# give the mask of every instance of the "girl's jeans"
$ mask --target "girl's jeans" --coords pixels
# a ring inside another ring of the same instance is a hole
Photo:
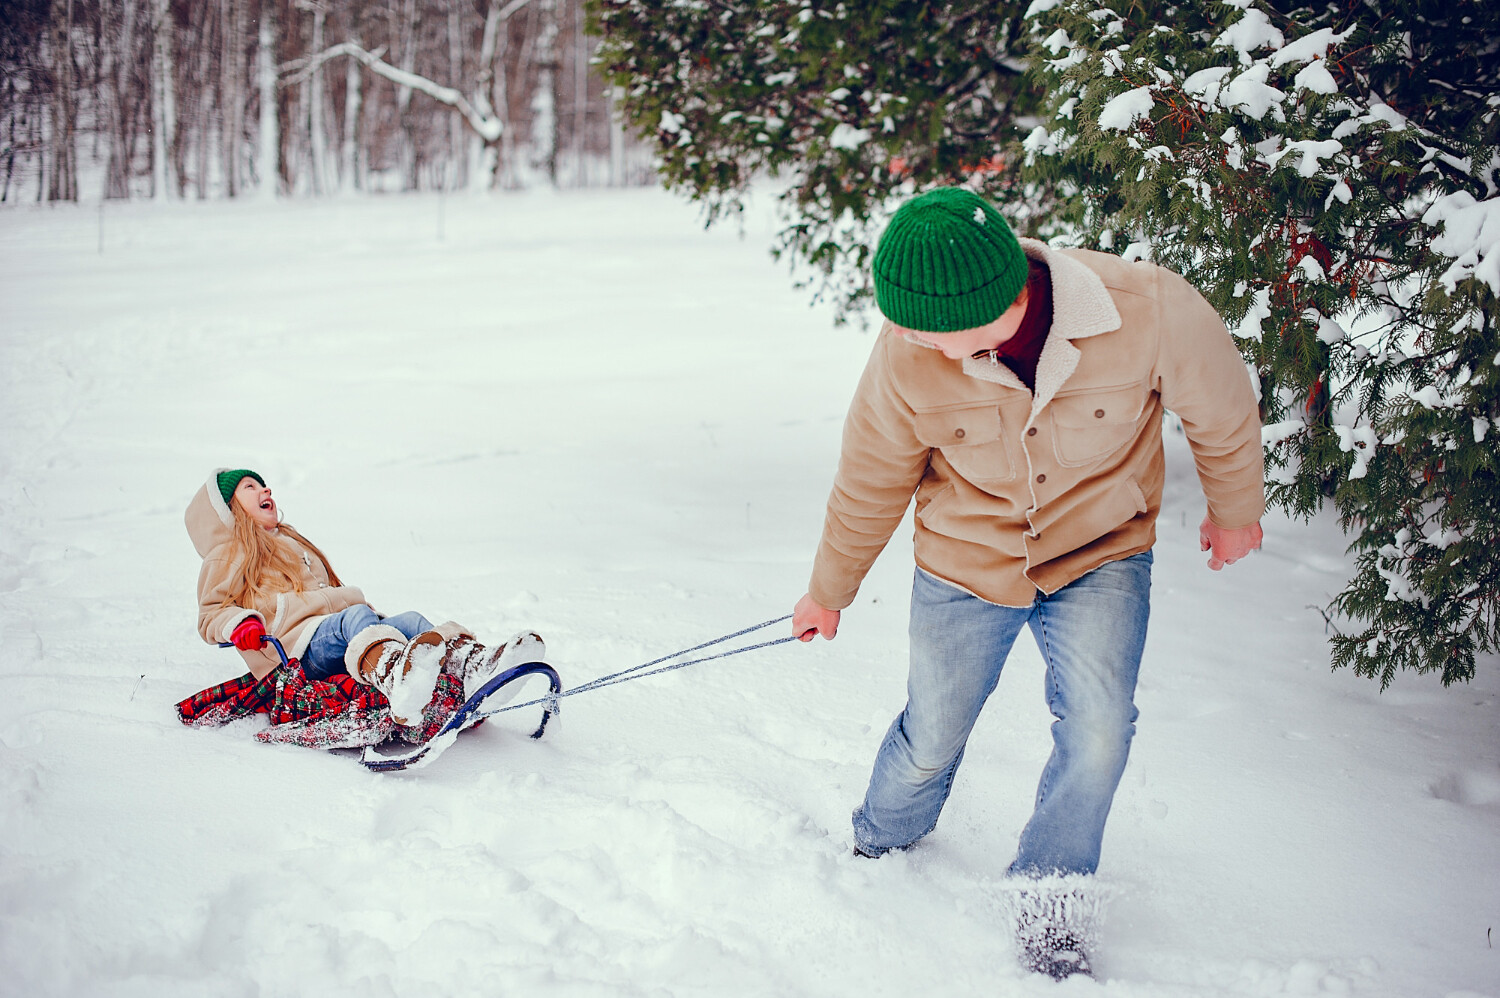
[[[910,665],[907,706],[891,726],[877,754],[866,798],[852,817],[857,848],[870,855],[910,845],[931,831],[947,798],[969,734],[987,697],[995,688],[1011,646],[1023,625],[1031,627],[1045,662],[1045,691],[1053,722],[1053,751],[1041,775],[1033,815],[1022,833],[1010,875],[1091,874],[1097,870],[1105,821],[1125,765],[1138,711],[1132,701],[1147,629],[1152,555],[1150,551],[1101,566],[1050,596],[1039,593],[1030,607],[1014,608],[987,603],[918,569],[914,583],[910,621]]]
[[[344,657],[351,640],[362,631],[377,624],[386,624],[394,627],[410,639],[432,628],[432,624],[419,613],[412,611],[383,618],[367,605],[358,604],[323,619],[316,629],[303,655],[301,663],[304,675],[311,679],[324,680],[346,671]]]

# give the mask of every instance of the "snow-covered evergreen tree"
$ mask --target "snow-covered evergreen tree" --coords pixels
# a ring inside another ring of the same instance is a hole
[[[747,185],[753,177],[774,173],[789,182],[781,202],[786,223],[775,249],[846,313],[870,296],[867,260],[892,201],[939,183],[969,182],[1004,203],[1022,204],[1009,193],[1017,178],[1019,132],[1013,122],[1037,101],[1024,84],[1024,65],[1014,53],[1024,34],[1022,3],[960,4],[882,0],[860,3],[783,0],[661,4],[644,0],[590,0],[591,26],[604,40],[597,60],[624,95],[623,109],[635,129],[656,139],[663,179],[704,203],[710,222],[737,211]]]
[[[1439,672],[1445,684],[1473,676],[1476,653],[1500,649],[1500,494],[1495,447],[1500,433],[1500,187],[1500,5],[1484,0],[1195,0],[1183,3],[1110,3],[1105,0],[1034,0],[1027,13],[1048,112],[1026,142],[1031,177],[1066,199],[1052,230],[1086,244],[1147,257],[1187,274],[1228,319],[1260,381],[1272,502],[1308,515],[1330,496],[1357,553],[1357,574],[1330,605],[1334,663],[1389,683],[1399,668]]]

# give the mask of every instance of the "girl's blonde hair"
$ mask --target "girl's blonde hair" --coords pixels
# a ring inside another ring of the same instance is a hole
[[[223,606],[253,607],[259,599],[287,591],[296,592],[302,589],[297,564],[290,552],[276,540],[276,535],[256,523],[236,501],[231,500],[228,505],[233,514],[232,543],[237,554],[243,557],[243,567],[238,586],[226,596]],[[328,574],[331,586],[343,585],[328,560],[319,548],[290,526],[283,524],[279,529],[318,557]]]

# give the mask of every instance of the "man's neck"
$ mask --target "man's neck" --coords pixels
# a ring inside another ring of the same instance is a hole
[[[994,359],[1007,365],[1030,389],[1034,390],[1036,368],[1051,325],[1053,315],[1050,270],[1044,264],[1031,259],[1027,285],[1028,300],[1025,314],[1014,335],[989,353]]]

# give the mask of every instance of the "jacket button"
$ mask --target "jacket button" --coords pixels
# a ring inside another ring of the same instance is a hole
[[[1046,474],[1037,474],[1036,481],[1039,483],[1044,483],[1046,480]]]
[[[1095,418],[1103,418],[1105,415],[1105,411],[1102,409],[1096,409],[1094,413]]]
[[[957,428],[954,434],[956,438],[963,438],[965,435],[965,430],[962,428]]]
[[[1037,431],[1037,427],[1032,427],[1027,430],[1027,436],[1032,436],[1036,435]]]

